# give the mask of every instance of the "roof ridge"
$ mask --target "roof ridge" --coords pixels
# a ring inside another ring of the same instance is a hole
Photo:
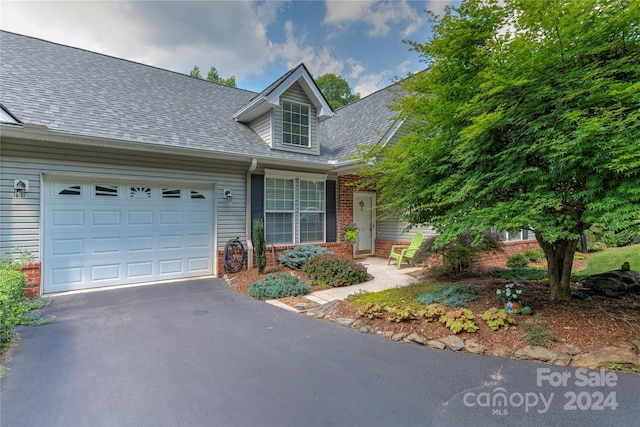
[[[152,65],[147,64],[129,59],[115,56],[82,48],[48,40],[33,36],[22,34],[0,29],[0,33],[5,33],[46,43],[56,45],[61,47],[80,51],[91,54],[97,55],[111,59],[127,62],[136,65],[151,68],[156,70],[174,74],[184,77],[203,81],[203,82],[215,84],[247,92],[252,94],[256,94],[258,93],[251,90],[225,85],[221,83],[209,81],[205,79],[199,79],[186,74]]]

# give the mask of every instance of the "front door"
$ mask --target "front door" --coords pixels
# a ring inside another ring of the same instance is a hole
[[[354,195],[354,210],[353,214],[354,222],[358,227],[358,240],[354,246],[355,256],[360,257],[375,255],[375,193],[357,192]]]

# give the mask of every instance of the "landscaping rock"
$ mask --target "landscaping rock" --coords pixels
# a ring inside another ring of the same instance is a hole
[[[383,331],[382,334],[385,338],[391,338],[394,334],[394,332],[392,331]]]
[[[399,341],[406,337],[407,335],[407,333],[403,332],[400,332],[396,333],[391,336],[391,340],[395,341]]]
[[[583,286],[603,295],[609,297],[619,297],[628,292],[640,291],[640,272],[632,270],[613,270],[604,273],[588,276],[581,281]]]
[[[365,325],[359,329],[361,333],[367,333],[371,331],[371,326],[367,325]]]
[[[559,352],[542,347],[535,347],[527,346],[514,352],[516,357],[523,360],[534,360],[549,363],[560,366],[567,366],[571,360],[571,356],[567,354]]]
[[[342,326],[350,326],[354,323],[356,319],[348,318],[336,318],[334,322]]]
[[[422,345],[425,345],[425,338],[418,334],[414,332],[414,333],[409,334],[405,339]]]
[[[358,319],[354,321],[351,326],[353,328],[359,328],[363,326],[364,325],[364,321],[360,320],[362,319]]]
[[[319,306],[312,309],[306,312],[308,316],[311,316],[319,318],[323,318],[328,315],[334,312],[337,307],[341,301],[337,300]]]
[[[615,365],[622,366],[628,368],[640,368],[640,358],[632,347],[624,348],[610,346],[584,354],[574,359],[572,366],[594,369],[603,368],[610,368]]]
[[[475,339],[468,339],[464,342],[465,350],[468,352],[476,354],[484,354],[487,350],[486,346],[485,346],[479,342]]]
[[[432,348],[436,348],[442,350],[443,350],[446,348],[445,344],[440,341],[436,340],[428,340],[426,343],[427,346]]]
[[[458,351],[464,348],[464,341],[460,338],[454,335],[450,335],[440,340],[441,342],[445,344],[446,347],[454,351]]]
[[[582,352],[576,347],[572,345],[564,343],[558,344],[556,350],[562,353],[565,353],[571,356],[574,356]]]
[[[509,357],[510,352],[507,348],[502,345],[497,344],[490,352],[491,356],[504,357]]]

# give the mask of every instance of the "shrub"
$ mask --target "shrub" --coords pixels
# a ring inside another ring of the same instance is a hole
[[[263,274],[266,266],[267,261],[266,256],[266,246],[264,232],[264,224],[262,220],[256,219],[253,223],[253,231],[254,249],[256,256],[256,261],[258,269],[258,273],[261,275]]]
[[[5,348],[10,342],[14,335],[13,328],[18,322],[21,313],[19,309],[21,303],[23,299],[22,290],[26,283],[26,276],[20,272],[8,268],[0,269],[0,347]]]
[[[16,270],[20,270],[27,264],[33,262],[33,258],[31,252],[25,249],[16,247],[6,254],[0,254],[0,270],[11,269]]]
[[[522,268],[527,267],[530,261],[528,256],[523,253],[515,253],[508,256],[506,263],[508,267],[513,268]]]
[[[485,312],[480,316],[487,324],[491,329],[495,331],[501,328],[508,330],[510,324],[515,324],[516,320],[508,313],[503,309],[497,309],[496,307],[492,307]]]
[[[470,232],[466,232],[447,243],[443,245],[436,244],[438,237],[432,236],[424,240],[420,248],[415,255],[413,261],[417,264],[433,254],[440,254],[443,258],[443,264],[446,270],[459,272],[470,268],[481,253],[489,253],[502,251],[502,243],[498,233],[487,233],[479,238],[475,238]]]
[[[524,251],[523,254],[528,258],[530,262],[538,262],[544,259],[545,259],[545,255],[542,249],[543,248],[538,248],[534,249],[529,249]]]
[[[264,280],[254,282],[250,287],[248,292],[250,296],[261,300],[272,299],[276,299],[289,296],[299,296],[306,295],[310,290],[309,286],[295,275],[287,273],[281,273],[280,275],[270,274],[266,276]]]
[[[463,331],[471,333],[477,331],[478,327],[473,320],[475,317],[471,311],[471,310],[464,308],[460,308],[455,310],[449,311],[444,314],[440,317],[440,322],[444,324],[447,327],[455,334]]]
[[[513,269],[493,269],[488,273],[493,277],[500,278],[510,280],[529,280],[533,281],[538,280],[543,280],[548,278],[548,274],[547,270],[542,269],[528,268],[515,268]]]
[[[367,271],[364,266],[353,261],[354,260],[339,257],[333,254],[323,254],[312,258],[306,265],[303,271],[309,275],[316,284],[325,285],[333,287],[347,286],[365,282],[368,278]]]
[[[478,293],[476,288],[470,285],[459,285],[455,286],[443,286],[439,287],[432,292],[425,293],[417,297],[417,301],[422,304],[430,304],[437,303],[445,306],[456,307],[467,307],[470,301],[478,299]]]
[[[278,259],[282,264],[290,268],[299,270],[304,268],[304,267],[309,260],[315,256],[325,253],[327,249],[323,247],[319,247],[311,245],[303,245],[290,249],[286,250],[284,255],[280,255]]]

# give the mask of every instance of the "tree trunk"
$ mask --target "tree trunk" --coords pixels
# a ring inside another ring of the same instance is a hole
[[[549,283],[551,292],[550,297],[551,300],[562,300],[567,301],[571,299],[570,281],[573,261],[579,239],[566,240],[558,240],[552,243],[544,241],[540,235],[536,232],[536,238],[545,254],[548,266]]]

